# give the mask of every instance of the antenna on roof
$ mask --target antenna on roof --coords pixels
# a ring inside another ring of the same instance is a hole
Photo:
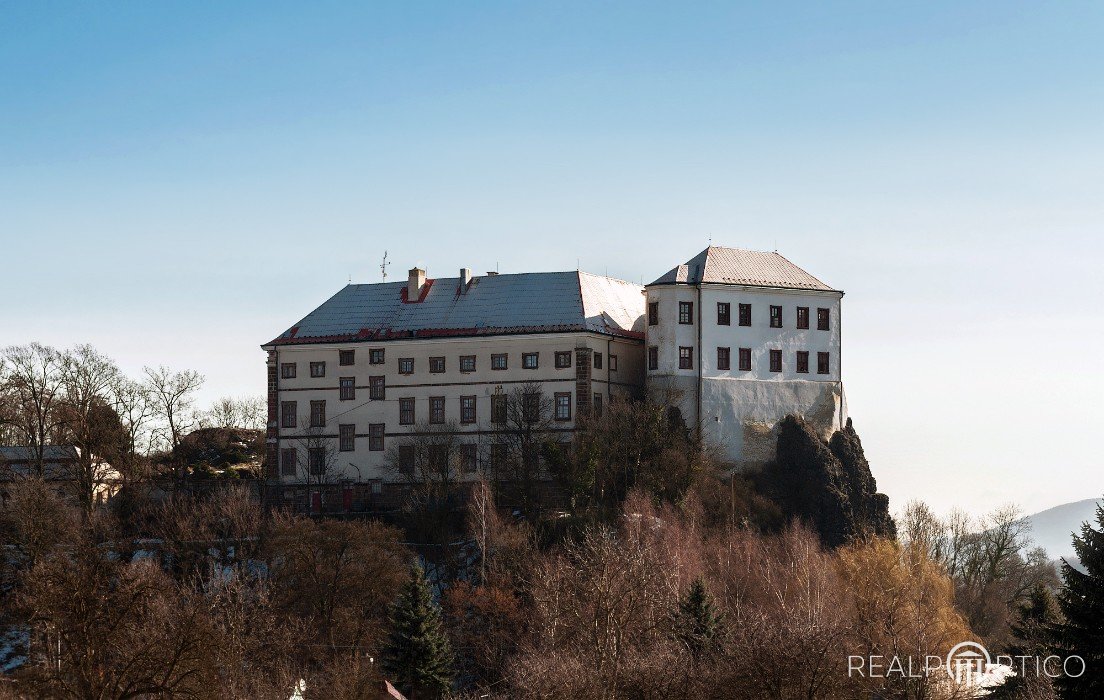
[[[380,267],[382,279],[383,282],[386,282],[387,276],[387,266],[391,264],[388,260],[388,252],[385,250]]]

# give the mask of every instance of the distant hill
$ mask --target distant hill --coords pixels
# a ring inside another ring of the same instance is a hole
[[[1037,545],[1043,547],[1051,559],[1062,557],[1073,559],[1072,533],[1080,532],[1081,524],[1086,521],[1095,523],[1095,509],[1099,499],[1088,499],[1057,506],[1029,516],[1026,519],[1031,527],[1031,536]]]

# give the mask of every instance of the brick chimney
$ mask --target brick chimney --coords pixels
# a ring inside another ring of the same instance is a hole
[[[472,279],[472,270],[469,268],[461,268],[460,273],[460,289],[462,294],[466,294]]]
[[[418,300],[420,296],[426,280],[426,270],[417,267],[409,270],[408,277],[407,300],[412,302]]]

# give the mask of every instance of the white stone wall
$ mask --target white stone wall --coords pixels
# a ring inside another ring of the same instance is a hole
[[[719,444],[730,461],[749,464],[765,461],[765,445],[774,446],[770,436],[775,423],[790,412],[804,415],[827,435],[847,420],[842,387],[841,324],[841,293],[707,284],[699,287],[686,285],[653,286],[647,289],[647,302],[659,302],[659,324],[646,326],[646,347],[658,347],[659,368],[646,374],[650,391],[673,389],[682,393],[682,412],[691,426],[700,426],[703,436]],[[679,369],[679,346],[694,348],[694,369]],[[678,323],[679,302],[694,302],[693,324]],[[753,369],[744,372],[739,369],[739,348],[751,349]],[[717,347],[730,348],[730,370],[720,370],[717,365]],[[739,303],[752,304],[751,326],[739,326]],[[717,302],[730,304],[730,325],[718,325]],[[782,350],[782,372],[771,372],[769,357],[770,349]],[[810,308],[809,329],[797,329],[798,306]],[[796,352],[809,352],[809,373],[797,373]],[[782,306],[782,328],[770,327],[770,306]],[[817,308],[829,308],[829,330],[817,329]],[[817,374],[817,352],[829,352],[829,373]]]

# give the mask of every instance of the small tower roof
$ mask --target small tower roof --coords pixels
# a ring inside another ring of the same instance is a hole
[[[714,246],[710,246],[684,264],[677,266],[646,286],[680,284],[727,284],[747,286],[825,291],[838,291],[824,283],[776,252],[764,252]]]

